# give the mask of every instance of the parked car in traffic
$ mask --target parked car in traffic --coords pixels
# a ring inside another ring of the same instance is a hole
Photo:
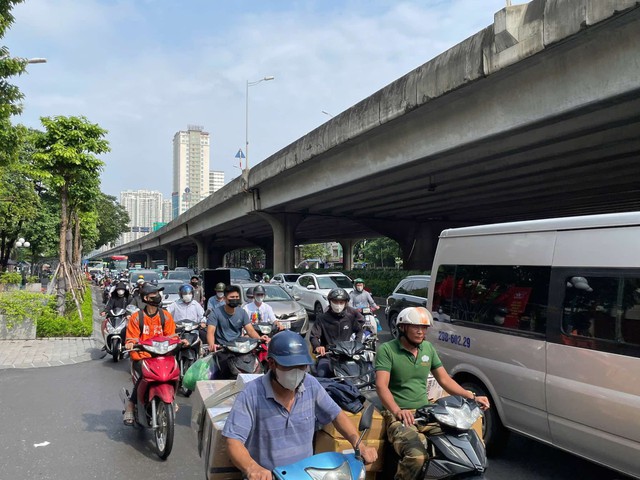
[[[158,281],[158,286],[164,288],[164,291],[162,293],[163,298],[162,301],[162,305],[165,309],[169,305],[174,302],[180,298],[178,293],[180,286],[184,285],[184,282],[180,280],[163,279]]]
[[[224,267],[220,267],[215,270],[228,270],[230,274],[230,278],[232,283],[236,283],[253,282],[254,279],[249,269],[242,267],[229,267],[231,268]]]
[[[396,287],[391,295],[387,298],[385,312],[386,318],[391,332],[397,339],[398,331],[396,323],[398,314],[405,308],[419,306],[426,307],[427,303],[427,295],[430,279],[430,275],[410,275],[401,280]]]
[[[350,293],[353,289],[353,284],[351,278],[340,272],[330,272],[321,274],[311,273],[304,274],[299,277],[293,287],[292,293],[296,296],[300,297],[299,303],[308,311],[313,313],[316,317],[321,314],[329,305],[327,296],[330,291],[335,288],[342,288]]]
[[[292,293],[293,287],[297,280],[301,275],[296,273],[280,273],[275,275],[274,275],[270,282],[271,283],[277,284],[281,286],[287,290]]]
[[[129,275],[129,283],[133,288],[141,275],[145,282],[155,283],[162,278],[161,274],[155,270],[145,269],[138,269],[134,270],[130,270]]]
[[[166,280],[179,280],[183,283],[189,283],[191,278],[194,274],[193,270],[189,269],[183,269],[179,270],[175,269],[177,270],[172,270],[167,273]]]
[[[263,286],[265,290],[265,298],[264,302],[271,306],[277,319],[286,328],[305,336],[309,329],[309,320],[308,315],[304,307],[291,295],[280,286],[274,284],[264,283],[244,283],[238,284],[241,290],[241,298],[243,303],[248,301],[247,295],[246,291],[259,285]]]

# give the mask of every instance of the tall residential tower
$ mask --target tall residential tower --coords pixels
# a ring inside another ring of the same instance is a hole
[[[172,203],[172,218],[176,217],[208,196],[210,192],[209,188],[210,138],[209,133],[204,131],[202,126],[189,125],[187,131],[179,131],[174,135],[173,144],[173,180]]]
[[[151,232],[153,228],[153,224],[162,220],[162,195],[159,191],[137,190],[135,191],[129,190],[120,192],[120,204],[125,208],[128,213],[130,218],[129,227],[129,231],[122,234],[121,239],[121,243],[127,243],[143,236]]]

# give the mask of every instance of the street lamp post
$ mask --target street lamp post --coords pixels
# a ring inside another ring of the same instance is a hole
[[[273,76],[266,76],[261,79],[256,81],[246,81],[246,113],[245,117],[246,121],[245,126],[245,154],[246,170],[249,171],[249,87],[256,85],[264,81],[270,81],[276,78]]]
[[[26,241],[24,238],[20,237],[14,244],[17,250],[16,253],[17,262],[19,263],[21,260],[21,252],[22,248],[28,248],[31,246],[29,241]]]

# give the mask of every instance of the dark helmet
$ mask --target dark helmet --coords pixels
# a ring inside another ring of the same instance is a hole
[[[307,345],[303,337],[293,331],[285,330],[274,335],[269,344],[268,349],[268,358],[272,358],[280,365],[284,367],[289,367],[305,365],[311,365],[314,363],[309,352]]]
[[[254,297],[254,293],[255,287],[251,287],[247,289],[246,293],[246,297],[248,298],[252,298]]]
[[[193,288],[192,286],[188,284],[183,284],[185,285],[181,285],[178,291],[180,297],[182,298],[183,295],[188,294],[193,294],[194,289]]]
[[[253,288],[253,295],[264,295],[266,294],[265,289],[262,285],[258,285]]]
[[[222,282],[220,282],[215,285],[215,291],[218,292],[224,292],[226,285]]]
[[[335,288],[330,291],[327,297],[329,301],[334,300],[340,300],[349,301],[350,297],[348,293],[342,288]]]

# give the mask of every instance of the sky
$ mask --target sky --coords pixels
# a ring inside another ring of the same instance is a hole
[[[236,152],[245,148],[246,82],[273,75],[275,79],[249,88],[249,124],[250,166],[255,165],[348,108],[490,24],[496,12],[505,7],[505,0],[36,0],[27,0],[14,8],[15,22],[2,41],[14,57],[45,57],[48,63],[28,65],[28,72],[14,81],[25,95],[23,113],[14,121],[39,129],[41,116],[82,115],[106,129],[111,151],[103,156],[102,191],[119,198],[120,190],[158,190],[169,199],[172,191],[172,142],[174,134],[190,125],[200,125],[211,134],[211,170],[224,170],[226,183],[240,174]]]

